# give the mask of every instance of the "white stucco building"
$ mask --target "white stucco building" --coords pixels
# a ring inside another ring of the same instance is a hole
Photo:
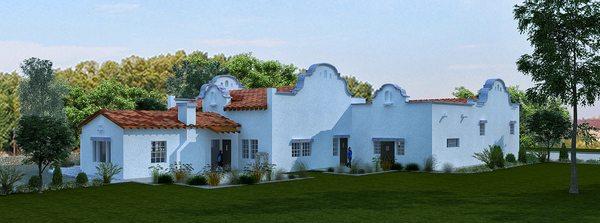
[[[519,146],[519,105],[511,103],[504,81],[497,79],[491,79],[485,82],[476,99],[432,99],[410,100],[404,89],[395,84],[386,84],[377,90],[371,104],[360,98],[353,98],[336,68],[329,64],[315,64],[299,77],[296,86],[277,88],[246,89],[232,76],[218,76],[202,87],[198,98],[177,100],[169,96],[169,111],[116,111],[100,110],[82,123],[81,144],[81,168],[88,174],[95,174],[95,166],[100,162],[112,162],[123,167],[123,172],[117,177],[123,179],[150,177],[149,166],[167,165],[177,162],[192,164],[196,170],[201,170],[207,164],[215,163],[217,151],[223,149],[225,162],[233,168],[241,169],[258,152],[266,152],[277,167],[289,170],[296,160],[303,161],[311,169],[333,167],[345,162],[347,148],[352,147],[354,160],[370,163],[373,157],[380,157],[402,163],[416,163],[423,165],[427,157],[434,157],[438,162],[438,168],[445,163],[450,163],[456,167],[480,164],[472,155],[493,144],[500,145],[506,153],[517,154]]]

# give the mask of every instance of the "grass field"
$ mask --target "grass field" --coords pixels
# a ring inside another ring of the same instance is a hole
[[[438,174],[401,172],[358,177],[314,173],[312,179],[290,182],[247,186],[213,190],[206,190],[175,185],[153,186],[130,183],[91,188],[47,192],[43,194],[22,194],[0,197],[0,222],[600,222],[600,165],[579,165],[581,194],[574,196],[568,194],[569,164],[539,164],[479,174]]]

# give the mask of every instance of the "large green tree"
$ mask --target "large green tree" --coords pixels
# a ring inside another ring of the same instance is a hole
[[[545,161],[550,159],[550,148],[557,144],[559,144],[564,137],[569,133],[570,125],[569,115],[567,111],[561,108],[560,105],[554,105],[541,108],[535,111],[528,118],[527,116],[526,124],[528,131],[536,142],[544,147],[546,150],[541,152],[539,151],[535,151],[539,154],[540,161]]]
[[[178,97],[193,98],[198,96],[200,88],[202,85],[210,81],[214,76],[219,75],[227,74],[227,71],[220,62],[208,58],[206,53],[197,51],[189,55],[179,63],[173,66],[174,75],[167,80],[167,92]]]
[[[17,141],[24,154],[28,157],[28,161],[36,164],[38,168],[38,176],[41,182],[43,182],[43,174],[47,167],[60,162],[68,157],[73,141],[71,130],[62,119],[50,116],[44,116],[28,115],[22,117],[19,122],[19,127],[17,131]],[[38,185],[40,193],[42,190],[42,184]]]
[[[283,64],[277,61],[273,60],[262,61],[253,56],[249,53],[244,54],[239,54],[231,57],[224,63],[228,73],[237,78],[238,78],[243,85],[248,88],[277,87],[287,86],[295,84],[297,77],[296,73],[297,69],[293,64]]]
[[[11,73],[0,73],[0,149],[11,147],[13,153],[15,153],[17,149],[12,142],[14,138],[14,132],[18,125],[18,121],[20,116],[20,111],[19,92],[18,90],[21,79],[19,75],[15,72]]]
[[[463,86],[459,86],[461,87],[456,87],[453,93],[452,94],[454,97],[464,99],[470,99],[475,98],[476,95],[470,90]]]
[[[65,119],[65,114],[63,108],[64,104],[63,99],[67,92],[67,88],[60,82],[56,80],[52,68],[52,62],[48,60],[43,60],[36,58],[31,58],[24,61],[21,67],[26,78],[22,80],[19,90],[20,106],[21,115],[26,116],[48,116],[59,119]]]
[[[347,86],[349,90],[353,97],[365,98],[367,102],[371,102],[372,100],[373,89],[372,85],[367,82],[363,82],[358,80],[356,77],[352,76],[343,76],[347,83]]]
[[[571,0],[567,1],[547,0],[526,0],[521,4],[515,5],[514,16],[518,23],[518,29],[521,33],[526,34],[533,48],[533,52],[522,56],[517,62],[518,70],[531,77],[536,85],[527,92],[534,98],[540,100],[550,97],[554,97],[569,105],[573,110],[571,141],[571,180],[569,192],[573,194],[579,193],[576,162],[576,145],[578,112],[576,108],[580,105],[593,105],[600,94],[600,57],[599,53],[600,47],[600,2],[593,0]]]

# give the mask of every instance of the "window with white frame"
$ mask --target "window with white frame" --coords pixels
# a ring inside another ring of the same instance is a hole
[[[312,151],[311,147],[311,143],[309,142],[303,142],[302,145],[302,156],[311,156],[311,151]]]
[[[397,146],[396,153],[398,155],[405,155],[405,141],[404,139],[400,139],[396,141],[396,148]]]
[[[333,138],[332,142],[333,146],[333,156],[338,156],[339,154],[339,138]]]
[[[447,141],[447,146],[448,148],[455,147],[459,147],[460,145],[460,143],[459,138],[448,138]]]
[[[301,143],[295,142],[296,143],[292,143],[292,157],[300,157],[301,145]]]
[[[162,163],[166,162],[166,141],[152,141],[151,144],[151,163]]]
[[[479,124],[479,132],[480,136],[484,136],[485,134],[485,128],[486,122],[481,121]]]
[[[255,159],[258,152],[258,140],[254,139],[252,140],[250,140],[250,154],[252,159]]]
[[[512,135],[516,134],[515,133],[515,122],[510,122],[509,125],[509,133]]]
[[[249,140],[245,139],[243,140],[242,141],[242,158],[244,159],[248,159],[249,157]]]
[[[92,141],[93,145],[93,161],[96,162],[105,162],[110,163],[111,161],[111,142],[109,141]]]
[[[381,154],[381,143],[379,141],[375,141],[373,142],[374,144],[374,154]]]

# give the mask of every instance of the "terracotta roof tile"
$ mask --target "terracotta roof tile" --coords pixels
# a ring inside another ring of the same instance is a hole
[[[284,86],[282,87],[278,87],[277,90],[278,93],[283,93],[288,92],[288,93],[292,91],[295,87],[296,86]]]
[[[178,120],[177,115],[177,109],[173,109],[166,111],[127,110],[107,110],[103,109],[95,113],[82,122],[79,126],[82,126],[88,123],[99,115],[102,115],[124,129],[156,129],[189,128],[205,128],[210,129],[216,132],[239,132],[239,124],[219,114],[210,112],[196,112],[196,125],[191,125],[187,126]]]
[[[468,103],[467,99],[457,98],[440,98],[438,99],[423,99],[413,100],[409,100],[409,103],[439,103],[458,104],[466,104]]]
[[[258,88],[256,89],[247,89],[231,90],[229,93],[231,97],[230,103],[224,107],[224,110],[230,111],[243,110],[258,110],[267,109],[267,88]]]

